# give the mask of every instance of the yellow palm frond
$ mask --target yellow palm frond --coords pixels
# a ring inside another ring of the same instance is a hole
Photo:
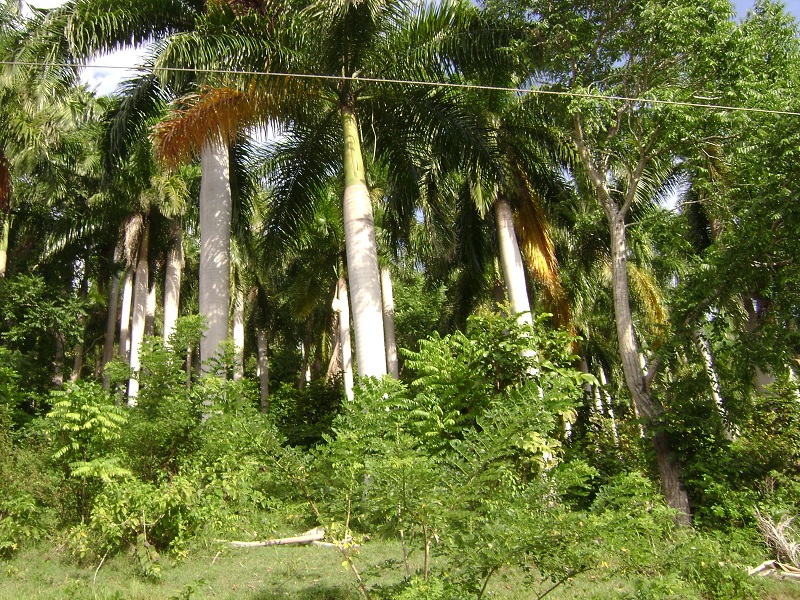
[[[664,298],[656,279],[650,271],[632,263],[628,263],[628,273],[630,289],[639,304],[640,311],[646,326],[656,333],[664,328],[668,321],[668,313]]]
[[[533,277],[544,288],[546,304],[553,314],[557,325],[568,325],[570,320],[569,304],[561,282],[551,227],[542,207],[540,200],[528,184],[523,174],[517,174],[526,183],[519,191],[515,223],[521,250]]]
[[[264,86],[252,82],[245,91],[231,87],[206,87],[197,94],[185,97],[181,101],[187,108],[175,110],[170,117],[156,126],[153,136],[155,155],[168,166],[174,167],[198,154],[209,141],[220,140],[229,146],[244,128],[259,125],[267,125],[283,113],[288,86],[281,81],[289,78],[273,78],[272,85]]]

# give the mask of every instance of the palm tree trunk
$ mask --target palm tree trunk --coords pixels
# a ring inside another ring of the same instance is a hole
[[[230,305],[230,239],[231,217],[231,193],[229,173],[229,148],[222,142],[218,140],[205,145],[201,155],[200,224],[199,313],[205,318],[206,332],[201,341],[200,352],[204,370],[210,369],[209,361],[218,354],[221,344],[228,339],[228,321]],[[224,372],[217,374],[224,377]]]
[[[64,378],[65,343],[62,332],[56,332],[55,339],[55,353],[53,367],[53,373],[52,384],[55,389],[62,389]]]
[[[719,378],[714,365],[711,345],[701,331],[697,328],[693,330],[693,336],[695,344],[703,362],[704,368],[709,381],[712,398],[713,399],[722,423],[722,431],[724,438],[730,441],[734,439],[734,434],[728,424],[727,412],[721,390]]]
[[[120,330],[118,355],[128,362],[130,355],[130,328],[133,290],[133,279],[135,271],[133,267],[130,266],[126,268],[123,284],[122,297],[122,301],[120,313]]]
[[[754,297],[745,297],[743,300],[744,307],[748,317],[745,327],[746,333],[752,333],[759,327],[761,319],[760,310],[762,301]],[[753,380],[754,387],[757,393],[765,393],[766,387],[776,382],[775,374],[768,368],[766,372],[758,365],[756,365]]]
[[[266,413],[269,409],[269,374],[268,351],[268,344],[265,330],[261,327],[257,327],[257,350],[258,354],[257,369],[257,375],[259,379],[260,389],[260,407],[262,412]]]
[[[138,373],[140,365],[140,350],[144,335],[149,278],[148,251],[149,224],[145,223],[141,239],[135,277],[133,300],[133,311],[131,331],[130,365],[132,372],[128,387],[128,406],[135,406],[139,388]]]
[[[601,363],[598,367],[598,378],[601,386],[596,390],[598,398],[605,398],[605,408],[608,415],[611,420],[613,434],[616,446],[619,446],[619,436],[613,405],[613,400],[607,389],[608,384],[603,365]],[[644,438],[644,432],[640,422],[640,432]]]
[[[0,278],[4,278],[5,276],[7,264],[7,256],[10,232],[10,214],[3,215],[2,229],[0,232]]]
[[[386,366],[380,277],[378,264],[375,229],[371,201],[367,187],[356,117],[351,108],[343,107],[341,111],[344,139],[344,159],[345,185],[343,209],[348,276],[351,294],[356,344],[356,356],[359,376],[382,378],[387,372]]]
[[[653,401],[641,366],[638,342],[634,334],[628,282],[626,232],[623,214],[606,205],[611,235],[612,286],[616,325],[623,371],[627,385],[639,414],[649,422],[661,413],[661,408]],[[653,442],[660,476],[662,491],[669,506],[677,511],[677,521],[685,525],[691,525],[691,511],[687,494],[682,484],[680,465],[671,455],[670,443],[666,433],[658,430],[653,437]]]
[[[341,358],[341,363],[345,393],[347,400],[352,402],[354,399],[354,385],[352,365],[352,356],[350,330],[350,311],[346,280],[343,277],[338,279],[337,288],[337,292],[339,315],[339,334]]]
[[[399,379],[399,370],[395,332],[395,312],[391,274],[388,268],[381,268],[381,288],[383,303],[383,319],[386,349],[386,363],[388,373],[395,379]]]
[[[103,367],[113,359],[114,353],[114,344],[117,316],[117,310],[119,302],[120,282],[120,274],[117,270],[112,276],[111,285],[109,295],[108,311],[104,341],[104,348],[102,362]],[[110,387],[110,380],[108,375],[103,372],[103,389],[108,390]]]
[[[79,324],[81,328],[82,335],[81,340],[75,345],[74,350],[73,368],[70,377],[70,382],[75,383],[79,379],[83,367],[84,351],[84,345],[83,338],[85,334],[86,317],[82,315],[79,319]],[[81,283],[79,293],[79,298],[85,302],[88,295],[89,281],[85,268]]]
[[[511,207],[504,198],[498,197],[494,205],[502,267],[512,312],[517,316],[518,322],[532,324],[532,318],[525,277],[525,269],[516,234]]]
[[[165,346],[169,346],[169,338],[173,334],[179,313],[180,287],[183,264],[182,235],[182,229],[180,219],[174,218],[172,224],[170,235],[169,248],[167,254],[164,287],[164,314],[163,337]]]
[[[0,149],[0,218],[2,221],[2,228],[0,231],[0,279],[5,277],[7,262],[7,254],[9,242],[11,213],[11,172],[10,163],[4,152]]]
[[[234,309],[233,322],[234,365],[233,378],[234,382],[242,379],[244,374],[244,338],[245,334],[244,327],[244,315],[245,301],[244,292],[240,289],[236,291]]]
[[[144,331],[145,335],[152,336],[154,335],[156,300],[156,283],[154,279],[148,289],[148,293],[146,301],[146,310]]]

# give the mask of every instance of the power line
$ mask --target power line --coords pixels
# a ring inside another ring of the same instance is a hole
[[[386,78],[358,77],[335,75],[272,72],[268,71],[212,69],[198,69],[174,67],[154,67],[154,71],[199,73],[208,74],[262,76],[287,77],[291,78],[341,81],[353,81],[382,84],[408,85],[475,90],[511,92],[521,94],[558,96],[593,100],[635,102],[646,104],[708,109],[713,110],[792,116],[800,116],[800,112],[795,111],[694,102],[590,93],[564,90],[553,90],[447,82],[435,82],[415,80]],[[0,61],[0,65],[24,67],[23,66],[108,69],[133,70],[139,68],[134,66],[84,64],[78,63],[56,63],[13,61]]]

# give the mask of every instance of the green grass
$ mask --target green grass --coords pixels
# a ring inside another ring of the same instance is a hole
[[[133,555],[124,554],[105,560],[98,571],[99,557],[93,565],[78,566],[56,551],[42,547],[21,552],[13,560],[0,563],[0,600],[137,600],[202,599],[271,600],[290,598],[313,600],[354,600],[361,597],[352,575],[342,564],[342,557],[335,549],[318,547],[276,547],[237,549],[218,547],[196,550],[182,562],[163,557],[161,581],[150,582],[137,575],[138,568]],[[403,573],[399,545],[393,542],[371,541],[362,547],[356,563],[369,585],[397,583]],[[631,593],[630,583],[621,579],[606,579],[601,572],[590,571],[567,585],[560,586],[547,596],[547,600],[588,599],[614,599]],[[505,600],[530,600],[537,597],[535,591],[525,587],[519,573],[511,569],[495,576],[484,598],[501,598]],[[800,584],[760,579],[760,597],[769,600],[800,599]],[[543,584],[536,592],[542,593],[550,586]]]

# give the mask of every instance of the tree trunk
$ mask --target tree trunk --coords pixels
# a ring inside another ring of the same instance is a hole
[[[638,343],[634,334],[628,282],[626,233],[624,215],[606,204],[606,208],[611,234],[611,252],[612,286],[617,333],[624,376],[635,406],[640,414],[648,423],[661,414],[661,407],[654,402],[650,394],[641,365]],[[682,485],[680,467],[671,455],[670,445],[666,433],[659,431],[653,435],[653,441],[663,493],[669,506],[679,512],[675,518],[680,524],[691,525],[691,512],[687,493]]]
[[[260,402],[261,412],[267,413],[269,409],[269,374],[268,351],[268,344],[265,330],[261,327],[257,327],[257,351],[258,355],[257,368],[257,375],[259,379],[260,389]]]
[[[70,375],[70,382],[75,383],[79,379],[83,367],[84,351],[84,344],[83,339],[86,333],[85,330],[86,320],[85,316],[80,316],[79,321],[81,329],[81,340],[74,346],[74,356],[72,373]],[[89,280],[84,268],[84,274],[82,278],[79,293],[79,298],[85,302],[88,296]]]
[[[298,385],[298,389],[303,390],[311,380],[311,372],[310,367],[312,344],[313,346],[314,330],[313,315],[305,322],[305,331],[302,339],[300,343],[300,347],[302,354],[301,370],[299,376]]]
[[[709,381],[712,398],[720,416],[723,430],[723,436],[728,440],[734,440],[734,435],[729,425],[727,413],[721,391],[720,381],[713,363],[713,357],[710,343],[699,329],[695,328],[693,331],[693,336],[698,352],[702,359],[705,371]]]
[[[753,334],[759,327],[763,310],[763,301],[754,297],[745,297],[743,300],[744,307],[748,317],[745,327],[747,334]],[[753,382],[756,392],[763,394],[768,386],[776,382],[775,374],[767,367],[767,371],[762,370],[760,366],[756,364]]]
[[[607,389],[608,384],[604,369],[602,364],[598,364],[598,378],[601,386],[597,390],[597,396],[605,398],[605,408],[608,415],[611,420],[614,439],[616,446],[619,446],[619,438],[615,415],[613,407],[613,400]],[[639,424],[641,436],[644,437],[644,430],[641,424]]]
[[[244,344],[245,340],[244,319],[245,299],[243,290],[236,290],[233,320],[234,368],[233,375],[233,380],[238,381],[242,379],[244,374]]]
[[[228,339],[228,324],[230,304],[230,240],[231,218],[231,193],[229,173],[229,149],[222,141],[217,140],[204,146],[201,157],[200,225],[199,312],[205,319],[206,331],[200,345],[200,353],[204,371],[208,372],[212,368],[209,361],[218,355],[221,344]],[[226,376],[221,371],[218,376]]]
[[[172,220],[169,245],[167,254],[164,287],[164,314],[163,337],[165,346],[169,346],[169,338],[174,332],[179,313],[180,290],[182,270],[184,263],[182,244],[182,230],[180,217]]]
[[[148,252],[149,224],[146,223],[142,234],[138,256],[134,286],[131,332],[130,365],[132,372],[128,387],[128,406],[135,406],[139,388],[138,374],[140,365],[140,350],[144,335],[147,302],[149,277]]]
[[[386,366],[380,277],[378,263],[374,221],[370,196],[367,188],[356,117],[350,108],[343,107],[341,111],[344,137],[344,158],[345,186],[343,208],[348,275],[350,287],[356,343],[356,356],[359,376],[382,378],[387,372]]]
[[[149,285],[146,305],[145,326],[144,331],[145,335],[150,336],[154,335],[156,301],[156,283],[154,278],[150,287]]]
[[[517,316],[518,322],[532,324],[532,318],[525,277],[525,269],[516,234],[511,207],[504,198],[498,197],[494,203],[497,231],[500,248],[501,262],[511,307],[513,314]]]
[[[10,214],[4,214],[2,217],[2,228],[0,231],[0,278],[4,278],[5,276],[7,264],[7,256],[10,233]]]
[[[395,336],[395,312],[391,274],[388,268],[382,268],[380,273],[381,275],[381,288],[383,303],[383,319],[386,349],[386,363],[388,373],[395,379],[399,379],[399,370],[396,341]]]
[[[65,341],[61,332],[56,332],[55,339],[55,353],[53,367],[53,373],[52,384],[55,389],[59,389],[63,388],[64,374],[65,346]]]
[[[339,334],[341,358],[341,363],[345,393],[347,400],[352,402],[354,398],[354,386],[352,364],[352,357],[350,331],[350,311],[346,280],[340,277],[337,284],[337,292],[339,315]]]
[[[112,276],[109,298],[105,337],[104,338],[104,348],[102,362],[103,367],[113,359],[114,353],[114,344],[117,319],[117,310],[119,302],[120,282],[120,272],[116,270]],[[103,389],[108,390],[110,387],[110,381],[109,376],[103,373]]]
[[[120,332],[118,354],[121,357],[127,362],[130,356],[130,331],[131,313],[133,290],[133,279],[135,271],[133,267],[130,266],[126,268],[123,284],[122,297],[122,301],[120,313]]]

